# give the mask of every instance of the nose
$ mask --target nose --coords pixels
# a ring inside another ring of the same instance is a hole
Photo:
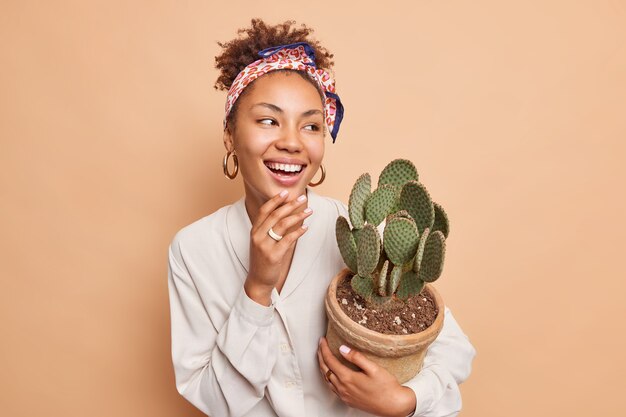
[[[295,124],[290,124],[289,126],[285,126],[280,132],[279,136],[275,142],[275,146],[279,149],[287,151],[291,153],[296,152],[300,152],[304,147],[304,145],[301,137],[301,133],[298,128]]]

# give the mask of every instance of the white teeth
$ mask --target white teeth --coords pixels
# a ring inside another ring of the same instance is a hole
[[[302,165],[288,164],[284,164],[269,162],[265,164],[271,168],[280,170],[288,172],[299,172],[301,171],[303,166]]]

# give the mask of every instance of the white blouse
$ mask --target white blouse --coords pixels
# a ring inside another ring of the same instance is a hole
[[[314,211],[304,222],[310,227],[297,241],[290,270],[280,294],[274,288],[271,306],[263,306],[250,299],[242,288],[248,273],[251,222],[245,207],[245,197],[184,227],[176,233],[169,248],[168,283],[171,319],[171,344],[176,386],[179,393],[196,407],[212,417],[269,416],[319,417],[338,416],[371,416],[371,414],[347,406],[328,388],[319,370],[317,353],[319,338],[325,335],[327,322],[323,302],[329,281],[345,266],[335,239],[335,224],[338,214],[348,218],[347,205],[337,200],[317,194],[307,187],[308,204]],[[469,376],[476,351],[453,317],[446,305],[443,329],[435,341],[429,346],[422,371],[404,385],[414,390],[417,400],[416,416],[456,416],[462,404],[458,385]]]

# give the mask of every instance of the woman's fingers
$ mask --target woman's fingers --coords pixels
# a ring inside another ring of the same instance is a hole
[[[318,363],[320,371],[323,377],[325,377],[326,371],[327,373],[328,368],[324,362],[323,358],[319,349],[318,348],[317,353]]]
[[[326,338],[322,336],[321,341],[319,346],[323,361],[340,380],[343,381],[347,373],[354,372],[341,363],[334,355],[331,351],[328,345]]]
[[[286,251],[290,246],[294,244],[296,240],[300,237],[308,230],[308,226],[303,224],[302,226],[291,232],[284,235],[282,239],[277,243],[276,247],[278,251]],[[303,217],[298,216],[296,219],[296,222],[299,221],[310,214],[308,213]]]
[[[285,199],[288,194],[288,190],[283,190],[281,193],[277,194],[262,205],[259,209],[258,215],[255,223],[260,226],[267,218],[279,205],[283,203]]]
[[[257,218],[252,226],[250,239],[250,262],[248,278],[255,283],[267,287],[274,286],[280,278],[281,268],[285,261],[285,255],[287,251],[302,234],[306,233],[306,227],[297,227],[287,234],[287,231],[310,215],[312,211],[292,213],[306,201],[306,197],[286,202],[286,194],[282,193],[273,197],[261,206]],[[276,241],[269,235],[270,227],[274,233],[283,236]]]
[[[289,215],[297,208],[306,202],[306,195],[302,195],[297,199],[295,199],[274,210],[266,217],[264,221],[260,222],[257,221],[258,227],[258,231],[261,233],[266,233],[271,227],[276,233],[280,234],[276,227],[277,227],[278,223],[280,222]],[[286,228],[279,231],[282,232],[288,228]]]
[[[367,374],[371,376],[375,375],[379,368],[379,365],[365,357],[362,353],[356,350],[350,348],[344,345],[340,346],[340,352],[345,359],[357,366]]]
[[[326,365],[322,356],[320,348],[318,348],[317,353],[319,368],[322,375],[330,389],[338,396],[341,397],[334,383],[339,382],[336,376],[332,372],[328,378],[326,378],[326,374],[329,369],[327,365]]]
[[[297,224],[301,222],[312,213],[312,209],[308,206],[305,210],[285,217],[273,226],[271,226],[274,232],[280,235],[284,235],[286,231],[287,231]]]

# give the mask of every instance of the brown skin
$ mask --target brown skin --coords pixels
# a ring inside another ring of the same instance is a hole
[[[416,409],[416,398],[413,390],[398,383],[395,377],[386,370],[368,359],[359,351],[352,349],[346,354],[341,353],[345,359],[359,367],[364,372],[356,372],[341,363],[332,353],[325,338],[321,337],[317,354],[320,370],[324,378],[329,368],[332,372],[327,382],[328,387],[345,403],[351,407],[360,409],[375,415],[387,417],[405,417]]]
[[[324,155],[324,128],[323,109],[319,94],[313,86],[298,75],[287,72],[272,72],[257,79],[252,89],[242,96],[238,106],[235,128],[233,132],[228,128],[224,133],[224,144],[227,150],[235,152],[238,158],[239,168],[243,177],[246,196],[246,208],[253,224],[262,205],[285,188],[290,192],[286,201],[291,201],[305,193],[306,187],[318,170]],[[299,159],[305,164],[299,182],[289,187],[285,187],[274,180],[264,162],[268,159],[281,157]],[[282,113],[262,105],[257,103],[269,103],[282,109]],[[317,112],[303,117],[302,113],[311,110]],[[273,228],[275,232],[280,234],[286,230]]]
[[[313,213],[305,213],[306,202],[297,201],[297,196],[306,195],[306,188],[321,164],[324,153],[324,126],[322,102],[315,87],[295,73],[276,72],[259,77],[250,91],[240,97],[235,129],[226,129],[224,136],[224,145],[228,151],[235,151],[244,182],[246,209],[252,223],[249,273],[244,287],[250,298],[263,305],[270,305],[272,288],[281,289],[287,276],[295,248],[296,240],[306,231],[301,228],[304,218]],[[296,158],[306,164],[298,182],[292,186],[286,187],[276,182],[263,161],[279,157]],[[275,241],[267,234],[270,228],[283,237],[279,243]],[[280,108],[282,112],[273,109],[257,103],[268,103]],[[283,199],[276,196],[285,188],[289,194]],[[308,110],[316,110],[314,114],[303,116]]]
[[[245,192],[245,205],[252,224],[250,243],[250,265],[244,288],[249,297],[258,303],[266,306],[270,306],[273,287],[280,292],[289,270],[298,238],[306,232],[302,227],[304,219],[313,213],[304,212],[308,201],[298,201],[297,196],[306,195],[306,187],[318,170],[323,158],[325,134],[322,103],[317,89],[309,82],[296,74],[274,72],[259,77],[249,91],[240,97],[234,129],[228,128],[224,133],[224,145],[228,151],[235,151],[244,182]],[[331,378],[330,387],[347,405],[384,416],[400,415],[406,408],[405,416],[415,407],[415,397],[411,389],[400,386],[391,374],[355,351],[350,352],[356,357],[361,368],[368,369],[367,373],[354,372],[340,363],[325,345],[318,355],[321,370],[332,369],[336,376]],[[275,181],[264,163],[267,159],[280,157],[297,158],[306,164],[298,182],[292,186],[285,187]],[[270,227],[283,238],[278,243],[267,234]],[[271,104],[280,108],[282,112],[256,104],[262,102]],[[288,195],[281,197],[280,192],[286,188]],[[308,115],[302,114],[311,110],[318,110]]]

